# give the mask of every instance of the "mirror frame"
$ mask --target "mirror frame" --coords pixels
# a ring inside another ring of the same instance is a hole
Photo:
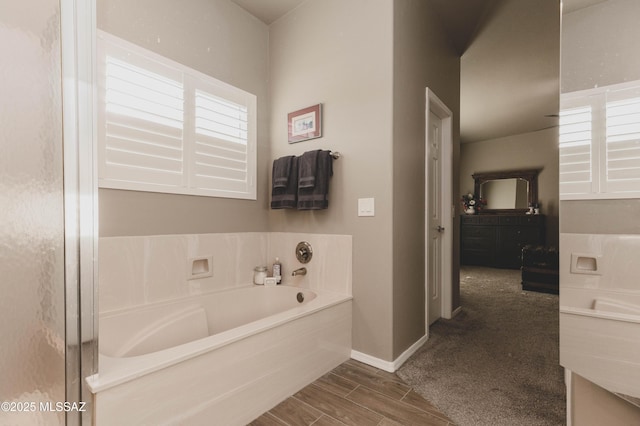
[[[543,169],[524,169],[520,170],[503,171],[489,172],[480,172],[472,174],[474,181],[474,194],[480,197],[480,190],[482,183],[493,180],[519,178],[528,182],[528,194],[527,201],[528,205],[535,205],[538,201],[538,174]],[[527,212],[527,208],[523,209],[516,208],[512,209],[481,209],[478,214],[523,214]]]

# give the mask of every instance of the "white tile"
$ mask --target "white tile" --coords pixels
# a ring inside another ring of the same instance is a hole
[[[293,233],[269,233],[269,257],[279,257],[283,265],[283,284],[293,285],[316,290],[324,290],[351,295],[352,277],[352,236],[344,235]],[[295,257],[295,246],[302,241],[306,241],[311,244],[313,251],[313,256],[310,262],[302,265]],[[308,275],[299,277],[291,277],[291,271],[301,267],[306,267]]]
[[[613,392],[619,392],[640,398],[640,391],[637,385],[640,381],[640,363],[637,358],[640,351],[640,302],[640,285],[637,277],[640,273],[640,265],[637,260],[640,254],[640,235],[569,234],[561,233],[560,241],[560,361],[563,366]],[[587,268],[572,268],[572,263],[579,257],[586,259]]]
[[[351,236],[340,235],[330,236],[330,250],[328,251],[327,272],[323,284],[323,289],[351,295],[352,291],[352,240]]]
[[[188,295],[188,290],[186,281],[186,269],[187,249],[189,237],[185,235],[164,235],[146,237],[144,279],[145,296],[146,302],[160,301]]]
[[[103,312],[121,308],[143,304],[144,300],[143,282],[144,278],[144,237],[104,237],[99,239],[99,312]]]
[[[191,295],[209,291],[226,289],[234,286],[236,279],[236,269],[235,265],[236,261],[237,241],[233,234],[224,234],[201,234],[191,236],[188,255],[189,257],[208,256],[213,256],[213,276],[208,278],[192,280],[188,282]]]
[[[251,232],[181,235],[164,235],[141,237],[118,237],[101,239],[100,256],[100,310],[110,310],[245,285],[252,282],[254,266],[265,265],[270,269],[276,257],[280,259],[284,284],[317,290],[324,290],[351,295],[352,281],[352,236],[302,233],[270,233]],[[194,280],[186,280],[189,269],[188,259],[200,256],[213,256],[213,276]],[[296,259],[295,248],[299,241],[308,241],[313,246],[313,259],[307,264],[302,264]],[[307,275],[292,277],[290,272],[301,267],[307,267]]]
[[[278,257],[282,265],[282,283],[286,285],[293,285],[306,288],[310,288],[309,279],[311,272],[306,276],[291,277],[292,271],[306,265],[301,264],[296,258],[295,253],[296,246],[300,241],[304,241],[307,236],[306,234],[276,232],[269,234],[269,259],[274,259]]]
[[[236,285],[244,285],[253,283],[253,274],[255,266],[266,265],[270,270],[273,260],[268,258],[267,253],[267,233],[239,233],[234,236],[237,242],[236,255]]]
[[[586,288],[636,292],[640,290],[637,278],[640,274],[640,264],[637,260],[640,255],[640,236],[636,235],[572,234],[563,232],[560,236],[561,258],[560,279],[562,284]],[[592,258],[597,264],[597,274],[587,273],[571,272],[572,257]]]

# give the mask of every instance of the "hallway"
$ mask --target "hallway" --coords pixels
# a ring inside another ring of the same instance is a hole
[[[565,391],[563,370],[559,365],[558,340],[558,296],[521,290],[519,270],[499,269],[466,266],[461,268],[461,299],[462,311],[452,320],[441,319],[430,328],[430,337],[426,344],[404,364],[398,372],[399,376],[459,425],[562,425],[565,421]]]

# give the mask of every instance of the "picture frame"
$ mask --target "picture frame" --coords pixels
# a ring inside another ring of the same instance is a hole
[[[322,104],[318,104],[295,111],[288,114],[288,143],[295,143],[322,137]]]

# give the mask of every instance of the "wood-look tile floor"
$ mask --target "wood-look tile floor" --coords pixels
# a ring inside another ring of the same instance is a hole
[[[395,374],[386,372],[353,360],[349,360],[287,399],[252,422],[250,426],[280,426],[284,425],[295,426],[302,425],[325,426],[349,425],[358,426],[396,426],[401,425],[440,426],[453,425],[453,422],[408,386]]]

